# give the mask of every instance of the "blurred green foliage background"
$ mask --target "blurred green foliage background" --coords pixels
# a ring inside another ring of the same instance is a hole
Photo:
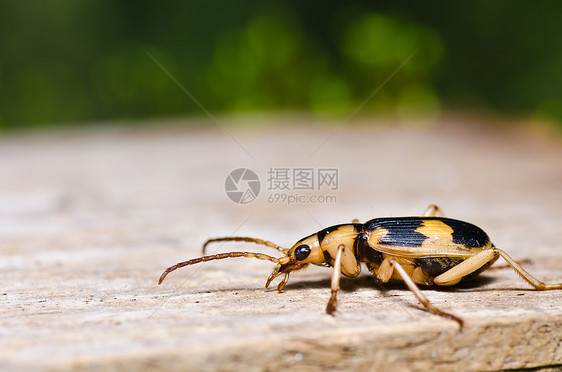
[[[422,115],[432,115],[446,108],[481,108],[502,114],[534,115],[562,121],[562,2],[492,1],[453,2],[439,1],[411,2],[402,0],[389,2],[360,1],[340,2],[327,0],[317,3],[302,1],[267,2],[254,0],[226,1],[144,1],[82,0],[0,1],[0,128],[5,130],[57,124],[75,125],[103,120],[201,114],[201,109],[179,88],[174,78],[212,113],[247,112],[269,110],[309,111],[323,117],[346,117],[376,90],[376,95],[362,109],[367,112]]]

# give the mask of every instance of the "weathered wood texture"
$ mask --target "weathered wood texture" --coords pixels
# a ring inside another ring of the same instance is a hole
[[[515,259],[533,259],[527,269],[541,280],[562,281],[562,149],[559,139],[547,138],[528,129],[490,128],[450,117],[437,126],[426,129],[360,123],[337,130],[291,119],[260,129],[253,127],[232,127],[229,131],[237,140],[218,130],[168,123],[163,126],[117,129],[98,129],[45,135],[35,134],[6,137],[0,140],[0,250],[1,258],[0,369],[63,370],[283,370],[447,370],[489,370],[542,367],[559,368],[562,363],[562,291],[535,292],[511,270],[492,270],[471,284],[452,290],[423,290],[434,304],[465,319],[468,325],[461,332],[456,323],[424,312],[410,292],[401,285],[388,285],[385,292],[366,274],[357,279],[343,279],[338,312],[334,318],[323,313],[329,296],[330,269],[314,268],[293,275],[284,294],[262,288],[274,264],[248,259],[222,260],[172,272],[161,286],[155,285],[163,269],[177,262],[200,255],[201,243],[208,237],[236,235],[263,237],[285,246],[327,225],[382,216],[419,215],[430,202],[440,205],[448,216],[473,222],[488,232],[495,245],[509,252]],[[283,204],[267,202],[276,191],[267,189],[269,168],[337,168],[339,179],[337,190],[287,191],[291,195],[336,196],[336,202]],[[235,204],[225,196],[224,183],[228,173],[238,167],[250,167],[260,176],[262,189],[257,201],[244,205]],[[211,245],[210,252],[259,248],[248,244]]]

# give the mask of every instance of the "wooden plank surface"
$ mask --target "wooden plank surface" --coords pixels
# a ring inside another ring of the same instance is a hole
[[[255,260],[231,259],[189,267],[170,274],[161,286],[155,285],[163,269],[179,261],[199,256],[202,242],[209,237],[236,235],[263,237],[285,246],[328,225],[383,216],[419,215],[430,202],[440,205],[448,216],[473,222],[487,231],[495,245],[509,252],[516,259],[533,259],[527,269],[538,278],[556,283],[562,280],[562,250],[559,243],[562,223],[562,149],[559,138],[546,136],[523,126],[517,129],[485,127],[474,121],[451,117],[430,128],[363,122],[341,128],[314,124],[309,119],[281,118],[265,127],[233,126],[226,133],[210,125],[186,126],[180,121],[134,127],[102,128],[64,133],[14,135],[0,139],[0,255],[2,313],[0,317],[0,370],[76,370],[282,370],[290,367],[296,370],[494,370],[514,368],[559,368],[562,363],[562,300],[560,291],[535,292],[511,270],[492,270],[471,283],[455,289],[423,289],[434,304],[465,319],[467,326],[461,332],[456,323],[424,312],[411,293],[401,285],[385,285],[384,291],[369,275],[343,280],[336,317],[323,313],[329,296],[330,269],[316,268],[293,274],[284,293],[262,288],[274,264]],[[273,203],[268,172],[275,168],[338,169],[337,189],[285,191],[291,196],[303,195],[308,203]],[[224,186],[227,173],[239,167],[251,168],[262,180],[259,198],[249,204],[236,204],[226,197]],[[211,252],[260,248],[243,244],[211,245]],[[329,202],[310,202],[310,195],[336,198]]]

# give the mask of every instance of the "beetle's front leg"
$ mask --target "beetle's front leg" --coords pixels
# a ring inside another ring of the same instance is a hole
[[[326,308],[326,312],[331,315],[336,311],[337,303],[337,294],[340,288],[341,272],[341,267],[342,255],[345,247],[343,244],[338,247],[334,262],[334,269],[331,280],[331,295]]]

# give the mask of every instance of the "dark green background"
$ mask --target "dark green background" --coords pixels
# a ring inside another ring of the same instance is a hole
[[[46,125],[73,125],[104,120],[202,114],[201,110],[155,62],[154,58],[205,107],[214,114],[271,110],[309,111],[322,117],[343,119],[352,112],[403,63],[412,57],[364,107],[362,113],[432,115],[444,109],[483,109],[502,114],[549,118],[559,122],[562,118],[562,3],[553,1],[391,2],[356,1],[352,2],[262,1],[172,1],[46,0],[42,1],[2,1],[0,7],[0,128],[5,130]]]

